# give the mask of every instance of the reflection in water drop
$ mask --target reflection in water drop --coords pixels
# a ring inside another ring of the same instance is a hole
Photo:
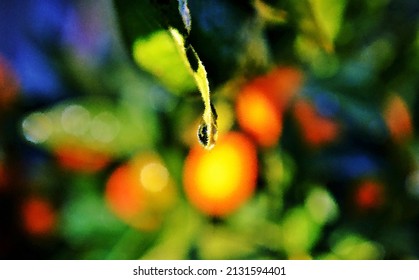
[[[22,128],[24,136],[28,141],[38,144],[45,142],[50,136],[53,130],[53,124],[51,120],[47,115],[43,113],[38,112],[30,115],[22,121]]]
[[[153,162],[148,164],[142,168],[140,176],[140,180],[143,187],[149,191],[154,192],[158,192],[167,186],[169,179],[169,174],[167,168],[162,165],[158,163]]]
[[[91,123],[90,129],[90,133],[92,137],[96,140],[104,143],[108,143],[115,139],[120,129],[120,125],[119,121],[112,113],[108,112],[103,112],[94,117]]]
[[[79,105],[68,105],[63,111],[61,117],[61,123],[63,128],[65,132],[75,135],[80,136],[86,133],[89,126],[90,118],[90,112],[83,107]]]
[[[205,149],[210,150],[214,147],[218,136],[217,127],[216,125],[212,123],[209,127],[206,123],[202,122],[199,126],[197,132],[197,134],[199,142]]]

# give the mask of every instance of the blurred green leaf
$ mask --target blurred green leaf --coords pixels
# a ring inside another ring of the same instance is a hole
[[[229,260],[248,258],[255,252],[254,244],[246,236],[241,234],[233,229],[221,226],[215,226],[207,225],[198,241],[197,245],[199,249],[201,258],[204,259],[216,260],[221,259],[231,259]]]
[[[317,32],[318,31],[323,48],[327,51],[331,51],[334,49],[333,42],[340,29],[343,17],[343,12],[346,4],[346,0],[306,0],[309,4],[311,8],[311,12],[314,25],[318,28]]]
[[[343,12],[346,4],[346,0],[304,0],[294,6],[298,11],[300,18],[298,19],[299,25],[302,35],[313,41],[327,52],[333,52],[334,48],[334,41],[340,29],[343,17]]]
[[[283,248],[289,257],[298,256],[307,253],[314,246],[320,235],[321,231],[319,224],[314,221],[309,213],[302,207],[296,207],[287,211],[283,220],[281,224],[282,226],[282,231],[283,239],[282,244]]]
[[[180,94],[194,90],[196,87],[191,74],[181,57],[179,52],[173,40],[167,30],[159,30],[149,35],[149,36],[136,39],[133,45],[133,50],[132,50],[134,59],[138,65],[151,73],[162,82],[170,92]]]
[[[321,76],[329,76],[335,73],[338,68],[338,62],[333,55],[334,49],[334,41],[337,35],[340,30],[343,18],[343,14],[346,4],[346,0],[303,0],[293,6],[296,9],[298,18],[297,19],[300,31],[296,39],[295,44],[296,51],[300,58],[311,66],[314,72]]]
[[[323,188],[319,187],[314,187],[308,195],[305,202],[305,206],[313,218],[316,222],[322,225],[331,221],[337,218],[338,212],[338,207],[334,199],[329,192]]]
[[[335,74],[338,70],[340,66],[338,58],[332,53],[328,53],[323,50],[317,43],[308,37],[304,35],[299,35],[295,41],[295,45],[296,51],[301,60],[309,64],[314,74],[319,77],[329,77]]]
[[[264,168],[262,169],[264,173],[263,175],[265,179],[266,177],[267,190],[269,194],[269,202],[268,202],[270,211],[269,211],[271,219],[277,220],[281,214],[284,202],[283,199],[285,193],[289,188],[294,176],[295,168],[293,160],[288,154],[283,151],[271,152],[263,155],[263,162]]]
[[[84,248],[104,247],[111,246],[124,230],[126,228],[124,224],[117,219],[109,210],[106,206],[101,193],[94,188],[98,182],[94,178],[87,176],[73,177],[72,189],[68,191],[67,198],[62,210],[62,215],[60,223],[60,230],[68,242],[75,248],[83,249]]]
[[[382,257],[382,251],[381,246],[374,242],[367,240],[359,235],[353,234],[346,234],[333,245],[332,250],[335,255],[339,258],[349,260],[379,259]]]
[[[266,3],[262,0],[256,0],[252,2],[254,6],[256,11],[257,11],[259,16],[264,19],[267,23],[274,24],[283,24],[287,22],[287,15],[286,11],[277,8]]]
[[[171,259],[180,260],[189,258],[189,253],[196,239],[202,228],[203,223],[202,216],[200,216],[187,205],[179,205],[168,218],[163,230],[158,237],[155,246],[149,249],[141,258],[154,260]]]

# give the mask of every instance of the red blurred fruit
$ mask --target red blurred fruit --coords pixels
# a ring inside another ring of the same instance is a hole
[[[57,219],[55,211],[48,200],[38,197],[32,197],[23,202],[21,210],[22,216],[22,221],[24,229],[30,234],[35,235],[45,235],[49,233],[54,229]]]
[[[314,106],[309,102],[305,100],[298,100],[294,106],[294,116],[300,126],[301,132],[303,137],[307,144],[314,148],[318,147],[325,144],[329,143],[336,139],[339,133],[339,125],[334,121],[330,119],[320,116],[317,112]]]
[[[356,204],[359,208],[363,210],[370,209],[375,209],[380,207],[383,205],[385,198],[383,185],[375,181],[371,180],[367,180],[360,183],[357,187],[355,193],[355,200]]]

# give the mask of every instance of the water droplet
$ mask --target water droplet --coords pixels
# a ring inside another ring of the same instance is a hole
[[[209,150],[213,148],[217,139],[217,128],[215,124],[213,122],[211,125],[211,129],[208,129],[208,125],[204,122],[202,122],[198,128],[197,136],[200,143],[203,147]]]
[[[207,125],[205,123],[201,123],[199,127],[198,128],[198,139],[199,141],[204,147],[208,145],[208,141],[209,137],[208,136],[208,132]]]

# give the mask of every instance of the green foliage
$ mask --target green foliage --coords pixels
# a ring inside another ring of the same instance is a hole
[[[333,55],[335,48],[335,40],[341,28],[342,17],[346,2],[345,0],[332,1],[326,0],[321,0],[315,1],[305,0],[299,5],[295,5],[299,19],[299,27],[301,31],[297,36],[295,43],[296,51],[301,59],[309,64],[315,74],[321,77],[334,75],[338,69],[338,59]]]
[[[176,94],[187,93],[195,89],[196,87],[191,76],[191,74],[187,66],[179,54],[179,51],[167,30],[162,30],[151,34],[150,36],[144,39],[140,38],[135,41],[133,45],[133,56],[137,64],[141,67],[153,74],[166,86],[168,90]]]
[[[320,231],[320,227],[318,225],[304,208],[297,207],[289,210],[286,214],[281,224],[282,226],[283,244],[282,244],[285,251],[289,257],[293,257],[295,255],[304,254],[310,251],[319,237]]]

